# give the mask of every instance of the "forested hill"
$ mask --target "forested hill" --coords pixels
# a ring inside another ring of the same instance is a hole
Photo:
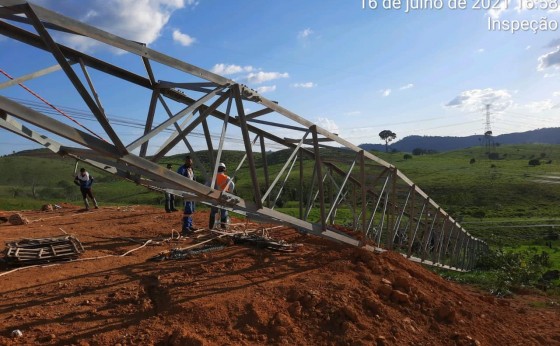
[[[441,152],[456,150],[480,145],[484,143],[484,135],[475,135],[463,137],[439,136],[420,136],[415,135],[408,136],[389,145],[389,150],[394,150],[404,152],[411,152],[416,148]],[[494,142],[499,145],[506,144],[560,144],[560,128],[545,128],[524,132],[505,134],[492,137]],[[360,147],[367,150],[372,150],[385,151],[385,144],[361,144]]]

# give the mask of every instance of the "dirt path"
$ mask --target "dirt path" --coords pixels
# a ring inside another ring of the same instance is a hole
[[[281,252],[230,242],[216,243],[217,250],[193,255],[184,259],[152,261],[159,253],[192,245],[194,240],[172,240],[172,229],[180,230],[180,215],[145,206],[103,208],[86,213],[73,205],[62,205],[62,209],[51,212],[21,212],[31,223],[24,225],[0,224],[0,244],[24,238],[39,238],[71,234],[77,237],[86,248],[79,261],[16,270],[0,262],[0,345],[253,345],[274,344],[297,345],[560,345],[560,308],[551,305],[545,295],[525,295],[507,299],[498,299],[470,287],[448,282],[395,253],[374,254],[300,233],[288,228],[277,228],[269,231],[270,236],[300,245],[295,253]],[[195,223],[199,228],[207,224],[207,213],[197,213]],[[263,225],[240,224],[247,229],[267,228]],[[19,337],[10,336],[16,328],[23,334]]]

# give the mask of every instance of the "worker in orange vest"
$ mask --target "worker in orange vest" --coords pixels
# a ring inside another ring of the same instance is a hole
[[[214,185],[214,189],[226,192],[233,192],[235,185],[232,179],[225,173],[226,169],[226,165],[224,163],[220,163],[218,167],[218,171]],[[213,230],[215,223],[216,214],[220,211],[220,225],[222,229],[226,228],[228,221],[228,214],[227,210],[212,206],[209,219],[209,228]]]

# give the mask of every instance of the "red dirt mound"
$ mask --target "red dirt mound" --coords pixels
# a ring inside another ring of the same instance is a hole
[[[313,236],[301,234],[289,228],[268,228],[268,236],[297,245],[295,252],[278,252],[250,243],[234,243],[225,237],[209,242],[214,246],[173,260],[169,249],[188,247],[208,239],[210,232],[199,232],[197,239],[177,239],[181,215],[146,206],[103,207],[90,213],[66,204],[51,212],[24,211],[20,213],[31,222],[25,225],[0,224],[0,241],[4,243],[25,238],[45,238],[71,234],[80,240],[85,249],[79,260],[51,265],[16,268],[0,263],[0,345],[252,345],[275,344],[298,345],[560,345],[560,311],[545,296],[528,295],[499,299],[470,287],[449,282],[396,253],[376,254]],[[246,224],[234,219],[236,229],[262,229],[264,225]],[[207,223],[208,213],[196,213],[195,226],[204,227]],[[14,330],[21,330],[21,336],[11,336]]]

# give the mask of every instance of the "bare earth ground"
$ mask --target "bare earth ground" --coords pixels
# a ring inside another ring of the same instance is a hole
[[[62,209],[51,212],[25,211],[21,213],[32,223],[17,226],[6,223],[0,224],[0,244],[24,238],[41,238],[72,234],[82,242],[86,250],[77,261],[51,266],[39,266],[8,272],[14,268],[0,263],[0,345],[251,345],[274,344],[299,345],[560,345],[560,310],[547,304],[548,300],[544,295],[530,294],[500,299],[470,287],[448,282],[396,253],[375,254],[284,228],[270,229],[269,234],[275,238],[302,245],[294,253],[278,252],[246,245],[229,244],[223,249],[174,260],[155,261],[149,260],[167,249],[189,247],[198,240],[169,240],[173,229],[180,229],[180,215],[152,207],[106,207],[86,213],[78,207],[64,204]],[[207,213],[196,213],[196,226],[203,227],[207,224]],[[15,328],[23,332],[21,337],[10,336]],[[141,247],[148,238],[160,242]],[[249,230],[257,227],[253,224],[247,224]],[[12,212],[0,212],[8,217]]]

